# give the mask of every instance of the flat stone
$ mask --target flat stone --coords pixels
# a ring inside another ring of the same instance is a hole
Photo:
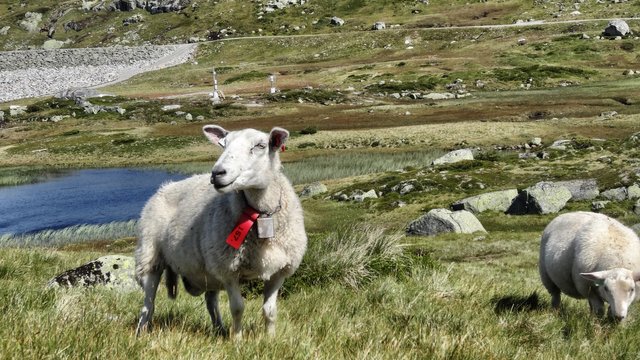
[[[424,235],[431,236],[443,233],[464,233],[487,232],[477,218],[470,212],[465,210],[453,211],[446,209],[432,209],[426,214],[412,222],[408,227],[406,231],[408,235]]]
[[[499,211],[504,212],[510,207],[514,199],[517,197],[518,193],[517,189],[510,189],[508,190],[498,191],[486,193],[474,196],[456,202],[451,205],[452,210],[466,210],[475,214],[486,211]]]

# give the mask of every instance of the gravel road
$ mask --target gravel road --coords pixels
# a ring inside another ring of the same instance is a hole
[[[91,87],[96,88],[122,81],[142,72],[178,65],[191,59],[197,44],[182,44],[179,45],[131,47],[97,48],[46,50],[0,52],[0,103],[24,98],[53,95],[65,90],[70,89]]]

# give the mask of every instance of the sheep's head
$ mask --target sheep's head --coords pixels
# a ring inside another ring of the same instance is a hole
[[[627,269],[621,268],[588,273],[580,273],[582,277],[592,282],[596,285],[600,297],[609,304],[609,315],[616,320],[623,320],[627,315],[629,305],[635,300],[636,294],[636,282],[640,281],[640,272],[633,272]]]
[[[207,125],[202,128],[204,133],[211,142],[220,146],[225,150],[214,165],[212,170],[211,181],[217,191],[225,192],[248,189],[262,189],[267,187],[276,172],[280,171],[281,166],[278,153],[285,143],[289,136],[289,132],[281,128],[273,128],[269,134],[252,129],[229,132],[217,125]]]

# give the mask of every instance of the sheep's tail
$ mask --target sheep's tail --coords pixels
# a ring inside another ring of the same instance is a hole
[[[177,274],[169,267],[168,266],[165,270],[166,279],[167,293],[169,298],[174,299],[177,297],[177,280],[178,282]]]

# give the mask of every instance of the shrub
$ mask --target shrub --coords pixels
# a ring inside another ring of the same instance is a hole
[[[311,135],[317,133],[318,130],[317,127],[313,126],[309,126],[300,130],[300,134],[303,135]]]

